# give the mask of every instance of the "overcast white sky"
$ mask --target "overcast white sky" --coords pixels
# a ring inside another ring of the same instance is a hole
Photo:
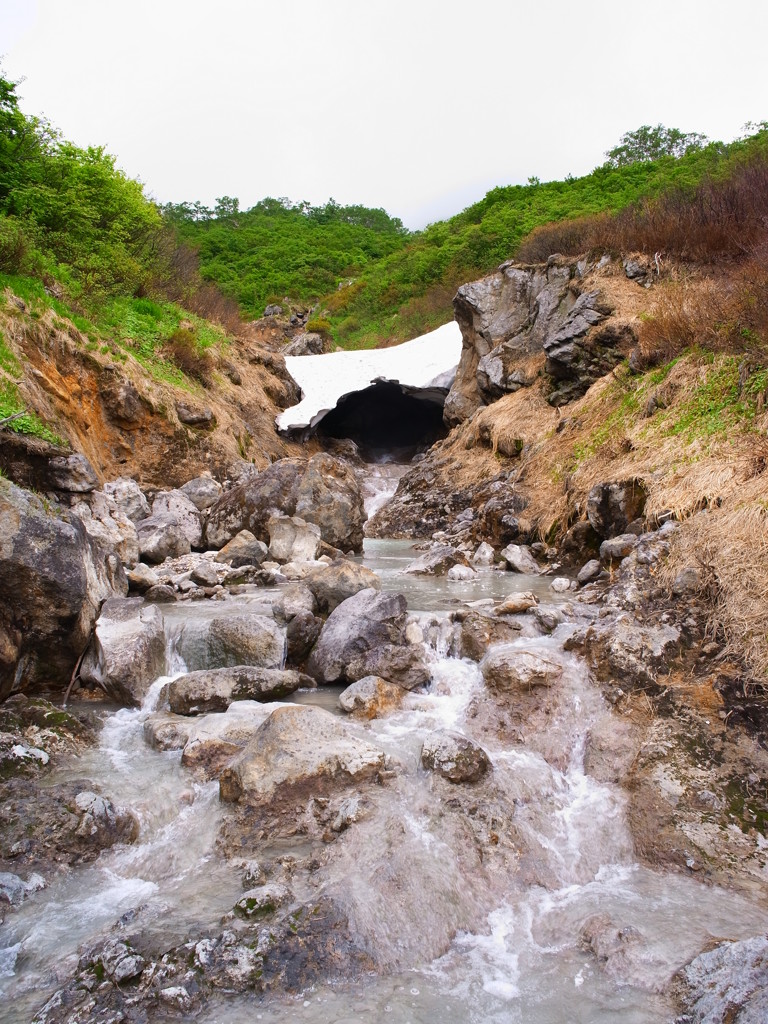
[[[413,229],[460,211],[495,185],[522,183],[533,174],[544,180],[590,172],[626,130],[658,122],[726,141],[736,137],[745,121],[768,120],[767,0],[326,0],[0,0],[0,49],[6,76],[25,79],[19,90],[25,112],[45,115],[78,145],[103,144],[160,201],[200,200],[210,205],[218,195],[238,196],[244,208],[269,195],[320,203],[333,196],[338,202],[382,206]]]

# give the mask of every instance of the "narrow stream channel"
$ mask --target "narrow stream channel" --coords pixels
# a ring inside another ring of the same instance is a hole
[[[410,609],[429,624],[432,681],[427,693],[409,694],[401,710],[369,723],[350,723],[351,728],[388,751],[402,767],[395,780],[375,795],[373,812],[345,832],[315,889],[339,899],[388,969],[355,985],[316,987],[296,998],[219,997],[193,1019],[213,1024],[308,1022],[314,1024],[391,1021],[395,1024],[560,1024],[564,1022],[642,1024],[670,1022],[672,1009],[661,991],[675,970],[713,939],[748,937],[768,928],[768,914],[746,899],[683,876],[652,871],[635,864],[621,789],[594,781],[584,771],[585,740],[591,724],[607,711],[581,660],[561,650],[568,626],[549,637],[522,637],[517,643],[561,659],[564,671],[558,703],[545,735],[511,746],[481,740],[493,763],[493,783],[475,805],[465,796],[454,805],[436,792],[418,760],[422,741],[437,728],[475,734],[484,685],[477,664],[448,656],[448,611],[460,602],[498,598],[514,589],[537,589],[551,602],[543,581],[485,569],[471,584],[399,575],[414,553],[409,542],[367,541],[364,562],[380,574],[385,588],[406,593]],[[119,710],[106,715],[99,745],[57,772],[54,781],[86,777],[97,781],[105,794],[135,810],[142,826],[137,844],[105,851],[95,864],[71,872],[30,897],[0,931],[0,1019],[8,1024],[29,1022],[48,994],[73,973],[79,945],[107,932],[122,918],[168,945],[217,926],[242,892],[241,870],[225,862],[214,848],[223,813],[216,783],[198,784],[179,763],[179,752],[156,752],[144,742],[143,721],[156,709],[165,679],[160,679],[140,710]],[[621,936],[600,962],[585,948],[582,931],[599,914],[607,933]],[[393,492],[399,470],[381,472],[368,489],[371,503]],[[466,815],[489,821],[489,849],[479,849]],[[333,706],[337,691],[319,690],[296,695],[298,700]],[[493,821],[515,827],[494,851]],[[236,597],[216,610],[238,607]],[[168,618],[188,614],[179,605]]]

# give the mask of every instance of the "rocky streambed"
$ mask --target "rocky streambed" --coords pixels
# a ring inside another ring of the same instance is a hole
[[[636,1021],[762,1021],[766,986],[766,843],[745,791],[765,776],[760,745],[748,731],[733,737],[716,709],[664,697],[697,628],[695,602],[687,599],[689,621],[638,613],[676,525],[607,537],[588,573],[563,572],[550,552],[511,543],[501,551],[473,536],[474,509],[459,510],[452,530],[415,549],[409,541],[364,540],[361,483],[348,465],[325,456],[285,461],[224,491],[202,477],[183,491],[156,494],[151,508],[134,484],[119,482],[69,515],[67,536],[99,567],[106,539],[121,556],[97,585],[111,588],[79,667],[79,688],[65,711],[22,688],[1,706],[3,783],[0,864],[2,1020],[39,1022],[185,1020],[216,1021]],[[11,494],[22,539],[52,512]],[[47,664],[38,646],[18,630],[30,680]],[[398,469],[368,482],[369,509],[396,486]]]

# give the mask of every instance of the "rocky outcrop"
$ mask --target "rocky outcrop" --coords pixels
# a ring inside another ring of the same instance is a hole
[[[102,602],[107,598],[127,594],[127,582],[119,558],[109,549],[89,537],[80,519],[0,479],[0,592],[5,596],[0,605],[0,699],[14,692],[31,691],[40,686],[66,688],[75,665],[86,645]]]
[[[559,405],[583,395],[592,383],[613,368],[627,354],[635,339],[629,328],[611,325],[598,329],[613,308],[599,289],[583,290],[583,279],[591,268],[584,263],[568,263],[553,257],[546,265],[517,266],[509,262],[487,277],[460,287],[454,299],[455,318],[462,330],[462,353],[455,381],[445,403],[444,418],[449,427],[468,419],[476,409],[533,383],[544,356],[545,370],[551,381],[550,404]]]
[[[308,461],[288,459],[278,461],[258,475],[249,477],[229,491],[211,508],[207,525],[207,540],[210,547],[221,548],[242,530],[247,529],[263,542],[269,543],[269,519],[275,515],[296,516],[320,528],[322,539],[328,544],[341,549],[358,551],[362,549],[363,527],[366,517],[360,485],[354,472],[344,463],[326,454],[318,454]]]

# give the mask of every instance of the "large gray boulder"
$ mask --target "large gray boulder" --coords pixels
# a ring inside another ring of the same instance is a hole
[[[295,511],[296,515],[320,527],[322,538],[328,544],[341,550],[361,552],[363,544],[363,527],[367,517],[364,507],[364,501],[358,477],[347,463],[321,452],[310,460],[299,484]]]
[[[179,489],[192,503],[200,512],[204,512],[215,504],[222,492],[222,486],[210,476],[200,476],[187,482]]]
[[[209,546],[219,549],[241,530],[247,529],[265,543],[269,541],[268,520],[274,515],[296,516],[318,526],[324,542],[343,550],[362,551],[363,527],[366,517],[361,489],[356,474],[347,464],[323,452],[308,460],[292,459],[279,460],[257,475],[248,478],[224,494],[210,510],[206,533]]]
[[[182,490],[163,491],[157,494],[152,505],[152,513],[153,517],[169,518],[175,521],[188,540],[192,549],[197,549],[201,547],[203,532],[202,517],[196,506]]]
[[[137,483],[132,478],[120,478],[104,484],[104,492],[128,518],[132,520],[135,524],[150,515],[150,509],[148,501]]]
[[[155,564],[159,564],[169,558],[176,558],[191,552],[191,545],[188,537],[175,517],[167,515],[153,515],[140,521],[137,527],[137,532],[141,560]]]
[[[244,801],[256,805],[304,805],[309,795],[320,795],[376,778],[387,767],[387,757],[381,749],[357,737],[339,718],[317,707],[296,705],[277,707],[238,758],[222,774],[220,780],[221,799],[225,801]]]
[[[67,456],[54,457],[49,460],[48,467],[48,482],[51,489],[72,493],[88,493],[96,489],[99,483],[98,478],[89,460],[83,455],[79,453],[73,453]]]
[[[86,683],[98,686],[118,702],[131,706],[139,706],[152,683],[166,671],[164,622],[162,615],[155,605],[146,604],[141,597],[128,598],[113,598],[105,602],[95,628],[94,636],[83,659],[80,671],[81,679]]]
[[[431,678],[430,672],[426,659],[426,650],[423,644],[406,645],[387,643],[373,648],[364,654],[349,661],[346,672],[347,678],[357,680],[370,676],[378,676],[406,690],[411,690],[429,683]]]
[[[176,649],[189,671],[251,665],[263,668],[282,668],[285,650],[285,636],[274,620],[260,614],[243,612],[239,614],[211,618],[192,619],[185,623],[176,642]]]
[[[215,562],[226,563],[235,568],[247,565],[257,566],[267,559],[269,552],[267,545],[260,541],[248,530],[243,530],[238,533],[226,544],[219,550],[215,557]]]
[[[90,495],[90,503],[80,502],[72,507],[72,512],[81,519],[89,536],[99,542],[107,549],[112,548],[127,568],[133,566],[139,561],[139,545],[137,532],[133,521],[101,492],[95,491]]]
[[[500,553],[509,570],[520,573],[530,575],[538,575],[542,572],[541,568],[532,554],[530,548],[526,545],[509,544]]]
[[[14,692],[31,691],[38,687],[65,689],[75,666],[90,637],[100,607],[104,599],[127,594],[127,582],[118,556],[88,535],[81,520],[0,478],[0,592],[3,596],[0,606],[0,700]]]
[[[405,644],[406,600],[402,595],[382,594],[371,588],[366,588],[344,601],[332,612],[324,626],[307,663],[307,672],[322,683],[331,683],[340,680],[352,681],[347,672],[350,662],[385,644]]]
[[[314,568],[304,577],[304,583],[314,596],[320,611],[327,614],[348,598],[364,589],[381,590],[381,580],[372,570],[347,559],[337,559],[327,566]]]
[[[236,666],[193,672],[177,678],[169,684],[168,699],[171,712],[180,715],[198,715],[226,710],[234,701],[245,700],[268,702],[290,695],[303,685],[312,685],[313,681],[294,670],[271,669],[252,666]]]

